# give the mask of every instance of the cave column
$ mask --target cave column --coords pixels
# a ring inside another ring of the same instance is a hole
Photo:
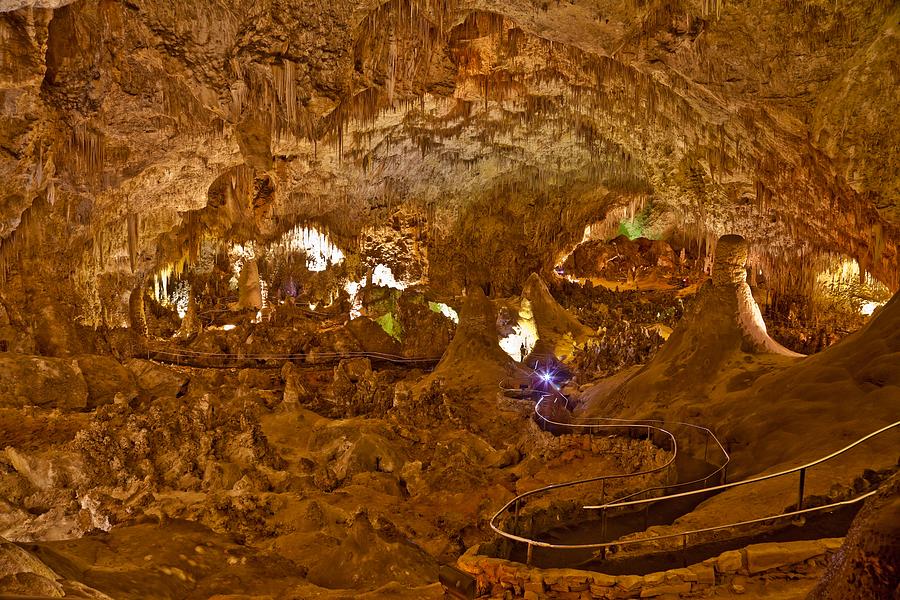
[[[148,334],[148,328],[144,304],[144,292],[143,285],[140,284],[131,291],[129,298],[129,319],[131,328],[140,335],[146,337]]]

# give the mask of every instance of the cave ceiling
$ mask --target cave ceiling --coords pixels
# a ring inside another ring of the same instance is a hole
[[[469,262],[501,257],[525,271],[546,267],[614,207],[649,202],[657,226],[701,237],[736,231],[773,256],[846,254],[896,290],[900,184],[900,36],[900,6],[890,1],[809,0],[683,1],[508,1],[392,0],[388,2],[187,0],[181,2],[94,0],[0,0],[0,230],[5,268],[24,255],[60,255],[69,269],[143,277],[186,252],[199,224],[211,235],[270,240],[299,222],[319,222],[345,241],[403,209],[425,214],[433,257],[468,241],[482,247]]]

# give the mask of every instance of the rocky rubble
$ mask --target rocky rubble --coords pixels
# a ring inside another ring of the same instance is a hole
[[[495,597],[510,593],[534,600],[542,598],[571,598],[579,600],[702,596],[714,587],[727,588],[741,594],[749,588],[758,589],[763,595],[769,582],[801,578],[812,579],[819,575],[825,562],[837,552],[843,540],[838,538],[820,540],[751,545],[741,550],[728,551],[698,564],[644,575],[624,575],[614,576],[596,572],[571,569],[537,569],[500,559],[489,558],[478,555],[478,547],[471,547],[457,562],[459,568],[475,577],[479,591]],[[764,573],[765,579],[752,580]]]
[[[623,283],[636,281],[640,278],[664,282],[672,280],[678,283],[693,268],[694,256],[690,259],[692,264],[688,264],[684,255],[678,256],[669,243],[663,240],[652,240],[645,238],[629,239],[623,234],[606,241],[602,240],[589,241],[578,245],[561,266],[566,273],[578,278],[598,278],[610,282],[613,286],[617,282]]]
[[[647,362],[662,345],[665,341],[656,329],[648,329],[640,325],[633,325],[626,321],[620,321],[607,328],[602,329],[590,340],[583,345],[575,348],[572,362],[580,382],[608,376],[622,369]]]

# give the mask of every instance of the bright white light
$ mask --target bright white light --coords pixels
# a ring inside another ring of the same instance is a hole
[[[297,226],[284,234],[275,247],[284,252],[303,252],[306,256],[306,266],[309,271],[318,272],[326,270],[329,266],[338,264],[344,260],[344,253],[332,243],[328,235],[313,227]]]
[[[537,333],[531,323],[524,323],[524,327],[522,324],[512,325],[513,332],[499,341],[500,347],[512,358],[520,363],[532,350],[537,340]],[[525,353],[521,352],[524,346]]]
[[[549,372],[545,372],[539,374],[541,380],[545,382],[549,382],[552,381],[552,376]]]
[[[429,302],[429,308],[434,312],[438,312],[458,325],[459,321],[458,313],[451,307],[444,303]]]
[[[361,317],[362,301],[358,296],[359,292],[365,285],[365,279],[358,282],[354,281],[348,281],[343,288],[348,292],[350,303],[350,310],[349,315],[351,320]]]
[[[313,302],[310,302],[308,305],[310,310],[315,311],[317,307],[317,304]]]
[[[178,313],[179,318],[183,319],[187,312],[190,296],[190,283],[184,280],[176,281],[174,286],[169,287],[169,282],[172,272],[172,268],[165,268],[154,276],[154,295],[157,301],[164,306],[174,309]]]
[[[266,282],[260,279],[259,283],[261,300],[261,308],[265,309],[268,305],[267,301],[268,297],[268,286]]]
[[[241,270],[246,262],[257,259],[257,254],[255,245],[251,240],[245,244],[232,244],[228,251],[228,257],[229,261],[232,265],[232,270],[236,281],[240,274]]]
[[[168,280],[171,274],[171,267],[164,267],[158,274],[154,275],[154,297],[158,302],[162,302],[168,295]]]
[[[867,316],[872,315],[875,310],[885,303],[874,302],[870,301],[861,305],[860,312],[861,314]]]
[[[389,287],[394,289],[403,290],[407,288],[409,284],[407,282],[399,281],[394,277],[391,269],[387,266],[382,264],[375,265],[372,275],[372,281],[373,285],[385,287]]]
[[[234,324],[226,324],[222,326],[222,330],[227,331],[228,331],[232,330],[236,328],[236,325]]]

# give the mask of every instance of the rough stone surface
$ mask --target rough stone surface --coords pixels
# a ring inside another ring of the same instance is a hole
[[[734,573],[740,571],[744,566],[743,552],[740,550],[736,550],[726,552],[720,555],[716,561],[716,570],[720,573]]]
[[[26,355],[0,354],[0,399],[6,406],[19,407],[30,405],[74,410],[83,409],[88,406],[88,387],[76,360],[68,359],[60,359]]]
[[[118,361],[110,357],[95,355],[82,355],[77,357],[77,362],[86,382],[88,390],[88,409],[113,402],[118,394],[123,401],[130,401],[138,395],[138,391],[133,374]]]
[[[680,596],[689,593],[691,590],[691,583],[680,583],[676,584],[667,584],[642,588],[640,598],[650,598],[669,594]]]
[[[541,597],[580,598],[585,594],[592,598],[673,598],[705,593],[718,584],[727,586],[732,593],[741,594],[748,590],[749,581],[744,564],[744,555],[753,556],[758,565],[766,564],[765,568],[749,574],[765,573],[762,578],[754,581],[766,581],[771,578],[784,579],[795,579],[808,576],[810,569],[809,559],[820,559],[835,547],[837,539],[818,540],[752,545],[745,549],[725,552],[718,556],[688,567],[651,573],[642,576],[632,575],[613,576],[595,572],[570,569],[539,569],[501,559],[492,558],[480,555],[478,545],[471,548],[456,562],[459,568],[476,577],[482,590],[492,589],[523,590]],[[718,579],[715,566],[720,565]]]
[[[812,557],[821,555],[825,552],[823,546],[818,540],[804,542],[794,542],[790,544],[770,543],[750,545],[745,549],[748,571],[753,574],[802,562]]]
[[[170,396],[175,396],[182,392],[190,378],[165,366],[141,359],[132,359],[127,362],[125,366],[133,375],[141,391],[155,397]]]
[[[690,565],[688,568],[695,576],[698,583],[707,585],[711,585],[715,583],[715,570],[713,566],[708,566],[704,564]]]
[[[885,598],[896,597],[900,584],[900,501],[900,476],[895,474],[872,498],[868,499],[854,520],[842,546],[831,558],[824,576],[818,585],[808,596],[808,600],[861,600],[871,598]],[[834,545],[832,540],[825,543],[832,550]]]

